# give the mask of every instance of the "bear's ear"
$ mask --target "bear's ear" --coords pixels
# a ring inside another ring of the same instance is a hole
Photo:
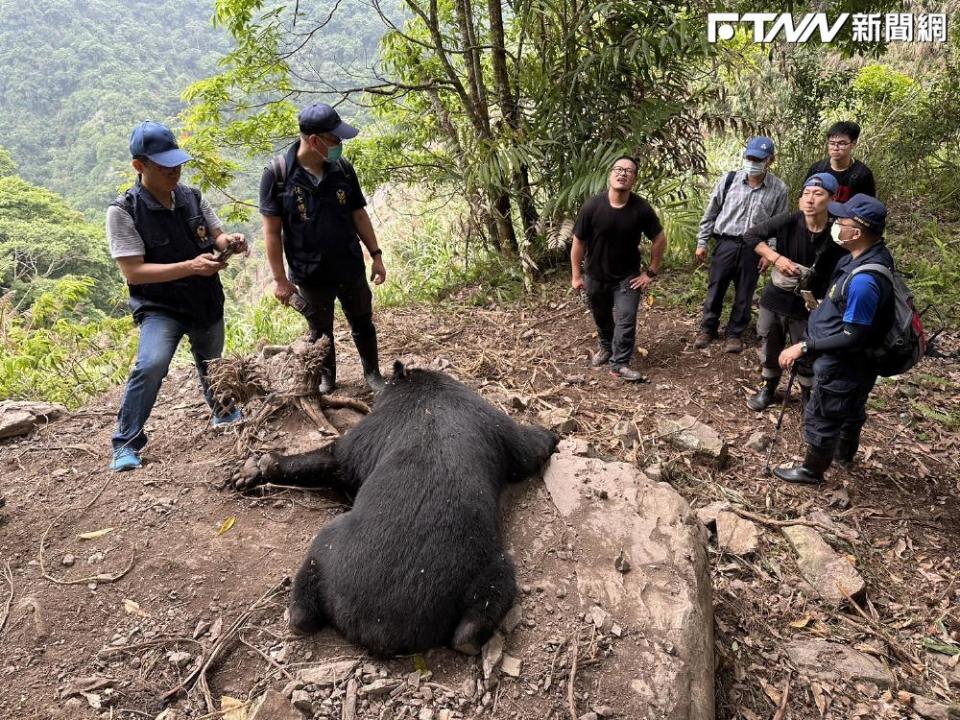
[[[404,366],[400,360],[395,360],[393,367],[394,379],[401,379],[405,377],[406,372]]]

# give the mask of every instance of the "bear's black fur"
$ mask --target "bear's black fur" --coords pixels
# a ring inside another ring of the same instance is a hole
[[[516,590],[513,566],[502,545],[497,498],[506,483],[523,480],[540,469],[554,449],[558,438],[547,429],[519,424],[459,382],[440,372],[405,368],[397,362],[394,377],[377,399],[373,412],[342,437],[323,450],[261,463],[262,475],[237,484],[243,488],[260,481],[337,486],[356,496],[351,510],[331,520],[316,536],[294,581],[289,609],[290,628],[302,632],[316,632],[328,623],[352,641],[381,656],[412,653],[447,644],[468,654],[478,652],[514,601]]]

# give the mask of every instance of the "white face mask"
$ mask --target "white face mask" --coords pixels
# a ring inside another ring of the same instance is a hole
[[[840,238],[840,234],[842,227],[838,222],[834,222],[831,228],[830,234],[832,238],[835,243],[842,247],[846,242]]]
[[[748,175],[753,176],[761,175],[765,170],[765,162],[761,161],[755,161],[747,159],[743,159],[743,168],[747,173]]]

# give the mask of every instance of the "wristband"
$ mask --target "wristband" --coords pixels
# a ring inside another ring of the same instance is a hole
[[[378,249],[369,252],[371,258],[376,257],[382,255],[382,250],[378,248]]]

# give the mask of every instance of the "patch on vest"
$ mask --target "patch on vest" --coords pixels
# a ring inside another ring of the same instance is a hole
[[[341,206],[345,206],[347,201],[347,194],[342,188],[337,191],[337,198]]]
[[[295,200],[300,217],[302,222],[306,223],[309,219],[305,202],[305,196],[302,188],[296,187],[294,191]]]
[[[828,295],[832,302],[836,303],[838,299],[839,290],[841,283],[837,282],[832,285],[829,290]]]
[[[198,239],[202,240],[206,239],[208,232],[207,228],[205,224],[201,224],[197,227],[195,232]]]

